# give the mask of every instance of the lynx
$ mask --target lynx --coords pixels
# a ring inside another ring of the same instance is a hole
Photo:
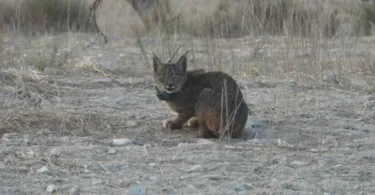
[[[250,111],[236,82],[230,75],[220,71],[206,72],[202,69],[187,71],[187,58],[185,53],[180,57],[176,63],[163,63],[154,53],[153,58],[153,66],[156,94],[159,100],[165,101],[171,110],[177,113],[177,117],[172,119],[168,119],[163,122],[163,127],[173,130],[182,128],[185,124],[190,127],[198,128],[199,137],[206,138],[220,138],[221,136],[228,135],[232,138],[237,138],[241,137]]]

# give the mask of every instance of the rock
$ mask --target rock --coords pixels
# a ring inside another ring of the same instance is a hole
[[[53,134],[51,133],[53,132],[49,129],[47,128],[43,130],[42,134],[46,136],[47,135]]]
[[[132,187],[127,191],[126,195],[145,195],[146,190],[145,189],[143,186],[134,186],[136,187]]]
[[[60,148],[52,148],[50,151],[50,155],[57,157],[61,156],[62,152]]]
[[[248,120],[245,126],[244,132],[243,133],[243,137],[246,139],[263,139],[268,138],[268,133],[270,125],[270,121],[266,120]]]
[[[118,104],[125,104],[126,103],[126,99],[128,99],[124,96],[118,96],[120,97],[116,97],[114,100],[115,103]]]
[[[5,164],[2,162],[0,162],[0,171],[3,170],[7,169],[6,168]]]
[[[296,90],[298,86],[297,82],[295,80],[291,80],[288,82],[288,86],[287,84],[288,89],[292,90]]]
[[[291,163],[290,161],[290,166],[297,167],[299,167],[304,166],[308,164],[307,162],[299,161],[292,161]]]
[[[246,189],[243,184],[240,184],[236,186],[235,191],[239,192],[240,191],[246,191]]]
[[[56,110],[54,105],[48,100],[42,99],[42,101],[40,105],[42,111],[52,113],[56,112],[54,111]]]
[[[253,185],[246,183],[242,185],[244,186],[244,188],[248,190],[251,190],[255,188]]]
[[[116,154],[117,151],[115,149],[111,148],[108,150],[108,154]]]
[[[121,138],[117,139],[113,139],[112,141],[112,145],[117,146],[127,146],[132,144],[132,141],[130,139],[124,138]]]
[[[37,170],[37,173],[44,173],[49,171],[48,167],[46,166],[44,166],[40,168]]]
[[[210,144],[214,144],[215,142],[208,139],[199,139],[198,141],[197,139],[197,144],[200,145]]]
[[[69,191],[69,194],[72,195],[79,195],[81,191],[80,188],[75,186],[76,187],[72,187]]]
[[[187,172],[189,173],[202,170],[204,168],[200,165],[194,165],[194,166],[190,168]]]
[[[24,134],[23,139],[22,141],[25,146],[30,146],[30,144],[31,144],[29,135],[25,135]]]
[[[126,121],[125,125],[128,127],[134,127],[138,126],[138,122],[137,121],[129,120],[127,121]]]
[[[102,78],[104,79],[99,79],[94,82],[96,82],[101,84],[110,85],[119,84],[119,83],[116,79],[110,78]]]
[[[46,191],[50,193],[54,193],[56,190],[56,186],[52,184],[50,184],[50,186],[49,184],[46,190]]]

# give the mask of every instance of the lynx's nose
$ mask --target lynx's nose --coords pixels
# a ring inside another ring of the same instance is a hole
[[[174,90],[175,89],[175,85],[173,84],[167,84],[166,89],[169,90]]]

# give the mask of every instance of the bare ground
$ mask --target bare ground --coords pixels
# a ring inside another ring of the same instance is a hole
[[[216,40],[144,38],[143,42],[149,55],[151,49],[168,58],[168,48],[175,49],[184,40],[186,48],[193,48],[194,59],[189,62],[191,67],[203,67],[209,70],[221,69],[230,73],[238,80],[253,113],[247,126],[247,138],[239,140],[198,139],[196,130],[167,131],[161,127],[161,121],[172,116],[171,112],[155,97],[151,69],[138,48],[135,40],[115,40],[106,45],[101,44],[94,35],[66,35],[28,39],[9,35],[5,36],[1,52],[3,70],[0,75],[0,132],[2,136],[0,148],[0,194],[50,194],[46,190],[49,185],[54,185],[56,194],[104,194],[126,194],[127,190],[144,189],[146,194],[336,194],[375,194],[375,150],[375,103],[373,81],[364,75],[353,74],[337,77],[327,74],[340,72],[338,64],[345,69],[347,64],[356,64],[369,58],[373,41],[365,38],[361,39],[324,41],[314,44],[301,41],[304,47],[293,45],[292,50],[283,38],[271,37],[262,39],[246,38],[228,41]],[[42,66],[40,59],[50,62],[44,72],[35,71],[35,67]],[[70,53],[63,66],[57,68],[65,50]],[[57,45],[60,53],[50,61],[53,45]],[[283,77],[276,77],[286,69],[297,70]],[[113,140],[123,138],[132,141],[116,145]],[[304,71],[312,74],[296,74]],[[317,63],[316,67],[306,65]]]

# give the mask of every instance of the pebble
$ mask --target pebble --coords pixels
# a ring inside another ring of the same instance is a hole
[[[53,156],[57,157],[61,156],[62,151],[61,150],[60,148],[53,148],[50,150],[50,154]]]
[[[126,195],[145,195],[146,190],[145,189],[143,186],[134,186],[136,187],[132,187],[127,191]]]
[[[42,133],[44,133],[42,134],[46,136],[52,134],[52,131],[50,129],[46,128],[47,129],[44,129]]]
[[[243,184],[240,184],[236,186],[235,191],[246,191],[246,189]]]
[[[114,139],[112,140],[112,144],[115,146],[127,146],[133,143],[132,142],[130,139],[124,138],[120,138],[122,139]]]
[[[79,195],[81,191],[79,187],[73,187],[69,190],[69,194],[72,195]]]
[[[202,170],[204,168],[200,165],[194,165],[194,166],[190,168],[187,172],[189,173]]]
[[[116,79],[110,78],[102,78],[104,79],[99,79],[95,82],[109,85],[115,84],[118,84],[119,83]]]
[[[44,173],[49,171],[47,170],[49,170],[47,166],[44,166],[42,167],[37,170],[37,173]]]
[[[292,90],[296,90],[298,86],[297,82],[294,80],[290,80],[288,83],[288,89]]]
[[[208,144],[214,144],[215,142],[208,139],[199,139],[197,142],[198,145],[202,145],[201,144],[203,145]]]
[[[0,162],[0,170],[5,170],[6,168],[5,164],[2,162]]]
[[[293,161],[289,163],[291,164],[290,165],[295,167],[299,167],[304,166],[308,164],[307,162],[299,161]]]
[[[48,186],[46,190],[47,192],[52,193],[56,191],[56,186],[52,184],[48,185]]]
[[[117,151],[114,149],[112,148],[108,150],[108,154],[116,154]]]
[[[126,121],[125,125],[128,127],[134,127],[138,126],[138,122],[137,121],[129,120],[130,121]]]

